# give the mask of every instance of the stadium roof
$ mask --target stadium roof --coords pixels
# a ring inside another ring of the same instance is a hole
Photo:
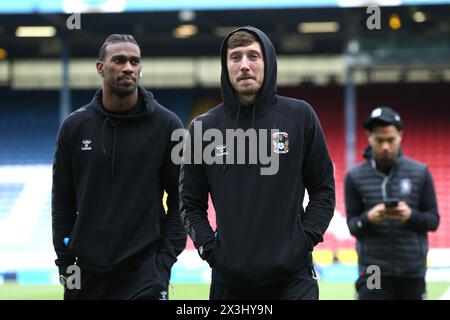
[[[188,1],[182,0],[149,1],[143,0],[98,0],[94,1],[84,0],[24,0],[18,1],[0,0],[0,13],[22,13],[26,14],[37,13],[53,13],[94,12],[100,13],[123,12],[142,12],[165,11],[194,10],[228,10],[232,9],[237,10],[260,9],[286,9],[311,8],[326,7],[330,8],[337,7],[361,7],[370,5],[387,6],[449,4],[450,0],[337,0],[283,0],[271,1],[249,0],[217,0],[213,1],[203,0],[192,0]]]
[[[299,55],[314,54],[339,54],[346,50],[349,40],[358,39],[361,50],[371,50],[379,47],[392,52],[402,48],[416,50],[427,48],[448,56],[450,33],[450,6],[420,6],[380,7],[380,29],[369,30],[366,24],[369,17],[365,7],[353,8],[318,8],[263,10],[236,10],[168,11],[121,13],[86,13],[79,16],[79,29],[68,30],[66,22],[71,14],[14,14],[0,15],[0,49],[4,49],[10,59],[59,57],[61,50],[61,38],[66,35],[69,40],[72,57],[95,57],[106,36],[112,33],[126,33],[133,34],[139,43],[144,56],[217,56],[223,36],[236,26],[253,25],[262,29],[270,36],[276,47],[278,53]],[[35,37],[16,37],[19,26],[55,26],[55,36],[47,38]],[[335,30],[317,33],[301,32],[300,24],[308,22],[331,22]],[[189,25],[193,35],[182,38],[175,38],[176,29],[183,25]],[[395,30],[390,26],[393,15],[401,26]]]

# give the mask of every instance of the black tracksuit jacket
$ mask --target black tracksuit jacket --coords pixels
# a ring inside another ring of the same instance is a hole
[[[172,147],[171,138],[172,131],[183,126],[177,116],[159,104],[150,92],[138,86],[139,95],[141,103],[125,115],[109,114],[101,107],[102,91],[98,91],[90,103],[67,116],[59,131],[53,169],[52,209],[53,244],[57,255],[56,263],[62,275],[66,272],[66,268],[78,258],[78,263],[93,271],[105,271],[117,268],[126,263],[144,249],[155,255],[158,262],[168,272],[185,246],[187,236],[179,217],[179,208],[178,185],[179,167],[173,164],[170,156]],[[168,194],[168,211],[166,215],[162,202],[164,189]],[[71,237],[67,247],[63,242],[64,237]]]
[[[274,147],[270,132],[272,128],[288,134],[289,151],[279,155],[279,171],[273,175],[261,175],[260,169],[269,165],[255,164],[189,164],[186,160],[182,165],[180,173],[180,195],[182,220],[196,247],[213,247],[207,259],[211,266],[214,280],[229,286],[241,286],[262,284],[284,279],[289,279],[311,266],[311,253],[315,245],[323,240],[323,236],[333,215],[335,204],[335,193],[332,163],[318,118],[310,105],[303,101],[276,95],[276,80],[277,70],[275,50],[267,36],[256,28],[248,27],[241,29],[255,34],[262,44],[265,66],[264,82],[253,106],[240,106],[228,79],[226,63],[226,45],[221,48],[222,72],[221,80],[223,103],[195,119],[190,128],[190,135],[194,137],[194,123],[201,121],[204,130],[216,128],[225,134],[226,129],[239,128],[245,130],[251,128],[268,130],[267,143],[269,150]],[[217,234],[213,231],[207,217],[208,194],[211,195],[216,214]],[[302,206],[306,187],[309,195],[309,203],[305,211]],[[192,144],[195,150],[195,140]]]
[[[347,174],[345,181],[345,198],[348,227],[352,235],[356,237],[360,271],[364,274],[370,265],[376,265],[380,267],[382,276],[406,277],[424,277],[426,270],[426,260],[428,249],[428,241],[427,232],[438,229],[439,217],[433,181],[427,166],[402,155],[401,149],[397,159],[389,174],[385,175],[376,169],[376,165],[369,147],[364,154],[367,160],[356,166]],[[404,223],[393,221],[386,221],[377,225],[369,222],[367,216],[368,211],[376,205],[393,198],[405,201],[412,210],[411,218]]]

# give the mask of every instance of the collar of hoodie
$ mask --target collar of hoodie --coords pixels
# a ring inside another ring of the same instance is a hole
[[[241,112],[242,109],[245,108],[252,108],[251,129],[255,129],[255,125],[256,111],[257,106],[256,104],[252,104],[254,105],[246,106],[238,105],[237,108],[237,113],[236,113],[233,127],[233,131],[236,130]],[[222,169],[223,174],[225,171],[226,173],[227,167],[227,163],[225,159]],[[250,161],[248,164],[248,167],[250,167]]]
[[[244,112],[247,117],[247,112],[246,108],[252,108],[251,113],[251,128],[255,128],[256,116],[261,113],[269,109],[273,106],[276,100],[277,63],[275,50],[273,45],[269,38],[260,30],[250,26],[235,29],[223,40],[221,48],[221,62],[222,66],[221,79],[221,89],[223,102],[230,115],[234,118],[234,125],[233,130],[237,130],[239,123],[239,119]],[[237,31],[245,31],[251,33],[257,38],[262,50],[264,59],[264,80],[253,105],[245,106],[240,104],[236,96],[235,91],[232,87],[229,80],[229,76],[227,68],[227,42],[229,37]],[[227,165],[225,160],[222,171],[224,173],[227,169]]]
[[[102,94],[102,89],[98,90],[95,95],[92,102],[94,108],[103,118],[103,123],[101,129],[101,145],[102,151],[106,156],[107,152],[107,147],[105,141],[105,133],[109,124],[112,128],[113,132],[113,139],[111,147],[111,175],[115,175],[115,169],[118,129],[120,124],[124,122],[136,120],[151,115],[155,108],[156,103],[151,93],[138,86],[139,98],[140,101],[136,107],[142,108],[142,110],[126,114],[117,114],[108,112],[101,106]]]

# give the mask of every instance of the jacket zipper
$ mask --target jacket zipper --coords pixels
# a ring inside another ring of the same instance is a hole
[[[394,170],[394,165],[391,169],[388,175],[386,175],[380,172],[376,169],[376,164],[374,159],[372,159],[371,163],[374,171],[377,175],[383,178],[383,180],[381,184],[381,192],[383,200],[384,201],[386,201],[388,197],[387,186],[388,183],[393,174]],[[396,265],[395,260],[392,253],[396,251],[396,245],[394,240],[393,242],[393,235],[394,229],[392,223],[389,221],[387,221],[389,230],[389,242],[392,244],[388,247],[390,248],[389,253],[389,257],[391,267],[392,265],[392,270],[394,277],[396,273]]]

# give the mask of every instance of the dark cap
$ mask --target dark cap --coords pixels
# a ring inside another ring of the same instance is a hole
[[[371,132],[375,126],[381,126],[394,125],[400,132],[403,128],[403,123],[401,119],[399,114],[392,109],[388,107],[377,107],[372,111],[370,116],[364,123],[363,127]]]

